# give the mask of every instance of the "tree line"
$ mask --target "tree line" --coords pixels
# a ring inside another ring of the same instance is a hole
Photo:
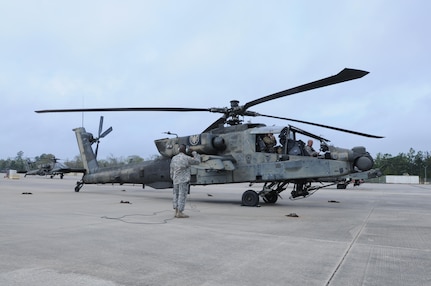
[[[426,179],[428,182],[431,178],[431,153],[427,151],[419,151],[417,152],[411,147],[408,153],[400,153],[395,156],[385,153],[378,153],[375,157],[375,164],[374,168],[378,168],[382,170],[383,175],[414,175],[419,176],[422,180]],[[43,165],[52,163],[55,156],[52,154],[42,154],[32,159],[24,157],[24,152],[19,151],[15,158],[0,159],[0,170],[4,171],[10,169],[21,171],[25,171],[29,169],[36,169]],[[107,158],[98,160],[100,167],[107,167],[141,162],[145,159],[135,155],[126,157],[116,157],[111,155]],[[81,157],[78,155],[71,160],[66,160],[62,163],[71,168],[83,168]]]
[[[400,153],[396,156],[392,156],[391,154],[386,154],[378,153],[375,157],[375,168],[380,168],[384,175],[412,175],[419,176],[421,180],[425,180],[430,181],[431,165],[431,156],[430,152],[426,151],[419,151],[417,152],[411,147],[408,153]]]
[[[35,158],[24,157],[24,151],[19,151],[15,157],[6,159],[0,159],[0,171],[5,172],[8,170],[16,170],[19,172],[25,172],[31,170],[37,169],[44,165],[53,164],[54,160],[59,160],[65,165],[71,168],[83,168],[83,164],[80,156],[78,155],[71,160],[68,159],[63,161],[63,160],[56,158],[54,154],[49,154],[44,153],[39,156],[33,157]],[[126,157],[128,158],[120,157],[116,157],[111,155],[104,159],[98,159],[99,166],[103,167],[107,167],[130,164],[131,163],[138,163],[144,161],[144,159],[136,155]]]

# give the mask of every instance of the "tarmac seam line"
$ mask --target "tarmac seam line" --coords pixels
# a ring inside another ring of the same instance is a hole
[[[366,218],[362,224],[361,227],[353,239],[350,243],[344,254],[339,262],[336,267],[334,271],[325,285],[328,286],[329,286],[331,282],[335,276],[338,271],[345,260],[347,256],[350,252],[353,246],[356,242],[363,230],[368,222],[370,217],[374,210],[374,206],[370,211]]]

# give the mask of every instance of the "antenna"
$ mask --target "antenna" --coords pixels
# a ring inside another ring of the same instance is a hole
[[[81,127],[84,127],[84,112],[82,112],[81,119]],[[86,96],[82,95],[82,108],[86,107],[85,106],[85,97]]]
[[[170,132],[171,131],[166,131],[168,132],[163,132],[164,134],[173,135],[175,135],[178,139],[178,134]]]

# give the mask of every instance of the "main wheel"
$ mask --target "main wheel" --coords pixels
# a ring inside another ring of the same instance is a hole
[[[244,192],[242,196],[242,205],[245,206],[257,206],[259,202],[259,195],[253,190],[248,190]]]
[[[264,202],[267,203],[272,204],[276,203],[278,199],[278,195],[276,191],[274,191],[267,193],[263,198]]]

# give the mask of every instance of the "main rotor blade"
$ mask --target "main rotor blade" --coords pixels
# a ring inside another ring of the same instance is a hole
[[[353,134],[366,137],[375,138],[385,138],[382,136],[380,136],[368,134],[350,130],[345,129],[331,126],[321,124],[310,122],[294,119],[276,116],[268,115],[258,114],[258,116],[268,117],[269,118],[273,118],[291,121],[306,124],[321,127],[325,128],[339,131]]]
[[[161,111],[182,112],[205,111],[212,111],[208,108],[188,108],[166,107],[126,107],[124,108],[95,108],[73,109],[59,109],[41,110],[34,111],[37,113],[49,113],[82,112],[105,112],[138,111]]]
[[[243,111],[255,105],[286,96],[302,92],[335,84],[360,78],[364,76],[370,72],[359,70],[346,68],[342,70],[342,71],[335,75],[322,79],[302,85],[273,94],[251,101],[247,103],[243,106]]]

